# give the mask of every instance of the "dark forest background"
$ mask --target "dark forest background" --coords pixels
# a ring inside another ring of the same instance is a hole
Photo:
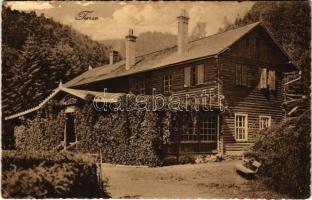
[[[65,82],[87,70],[88,66],[97,67],[108,63],[108,53],[111,48],[120,51],[122,57],[124,57],[124,39],[107,40],[99,42],[93,41],[87,36],[77,32],[69,26],[63,25],[43,15],[38,16],[33,12],[27,13],[13,10],[3,6],[2,9],[2,111],[4,116],[30,108],[37,105],[41,100],[47,97],[52,90],[58,86],[60,80]],[[303,72],[304,93],[310,96],[310,24],[310,7],[309,2],[256,2],[250,11],[242,18],[238,17],[233,24],[226,24],[223,29],[218,30],[221,32],[254,22],[260,21],[268,28],[275,38],[289,54],[294,62]],[[176,36],[171,34],[167,34],[156,32],[147,32],[139,35],[136,48],[138,55],[162,49],[176,44]],[[197,23],[195,28],[190,34],[190,40],[200,38],[206,36],[205,27],[209,25],[204,23]]]

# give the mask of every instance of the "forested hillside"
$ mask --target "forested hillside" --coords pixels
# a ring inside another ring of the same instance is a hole
[[[43,98],[47,97],[52,90],[57,87],[60,80],[65,82],[83,72],[87,70],[89,65],[96,67],[104,64],[108,62],[108,48],[98,42],[93,41],[86,36],[75,31],[68,26],[63,25],[43,16],[37,16],[34,12],[28,13],[12,10],[4,6],[2,8],[2,110],[4,116],[30,108],[38,104]]]
[[[137,41],[136,44],[136,55],[140,55],[156,51],[170,47],[176,45],[177,41],[177,36],[172,34],[167,33],[155,32],[145,32],[143,33],[138,35]],[[113,39],[109,40],[105,40],[101,42],[107,46],[108,46],[117,51],[119,51],[122,58],[125,58],[125,39]]]
[[[304,2],[296,1],[292,1],[279,2],[256,2],[250,11],[249,11],[243,19],[237,18],[234,24],[228,24],[219,32],[231,29],[254,22],[260,21],[267,27],[274,37],[283,47],[291,57],[293,62],[302,70],[303,74],[304,91],[307,96],[310,96],[310,64],[311,60],[310,39],[311,22],[310,15],[310,6],[308,1]]]

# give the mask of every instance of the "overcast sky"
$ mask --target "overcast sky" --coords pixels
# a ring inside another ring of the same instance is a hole
[[[243,17],[251,8],[254,2],[201,2],[189,3],[177,2],[131,2],[127,3],[121,2],[37,2],[7,2],[7,6],[17,10],[34,11],[38,14],[44,13],[45,16],[50,17],[64,24],[69,25],[81,32],[88,35],[95,40],[101,40],[119,38],[123,38],[127,33],[129,28],[133,28],[136,35],[148,31],[156,31],[175,34],[177,33],[177,23],[176,18],[182,8],[187,10],[190,18],[189,29],[190,33],[198,21],[207,23],[207,36],[216,33],[220,27],[223,27],[225,23],[234,21],[237,16]],[[98,20],[74,20],[80,11],[94,11],[89,15],[98,17]]]

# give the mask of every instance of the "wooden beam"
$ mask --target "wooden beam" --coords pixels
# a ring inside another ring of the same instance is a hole
[[[289,116],[295,112],[296,112],[299,107],[297,106],[294,107],[289,111],[287,115]]]

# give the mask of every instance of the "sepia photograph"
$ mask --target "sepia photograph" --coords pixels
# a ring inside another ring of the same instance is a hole
[[[311,93],[311,1],[84,1],[3,1],[1,10],[1,197],[7,199],[44,199],[48,198],[93,199],[298,199],[309,199],[311,195]]]

